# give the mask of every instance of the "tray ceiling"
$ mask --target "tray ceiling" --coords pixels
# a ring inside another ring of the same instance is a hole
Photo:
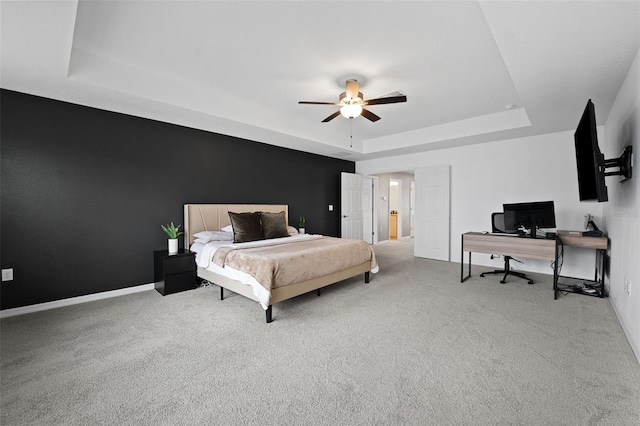
[[[358,160],[574,129],[588,98],[594,99],[599,124],[603,123],[640,45],[640,3],[635,1],[514,2],[494,1],[352,1],[346,2],[324,1],[163,1],[2,2],[2,87],[104,109],[131,114],[320,154]],[[337,101],[348,75],[363,75],[361,90],[368,99],[398,90],[408,95],[407,103],[369,107],[383,119],[373,123],[361,117],[351,120],[340,117],[326,124],[320,121],[336,110],[333,106],[297,105],[298,100]]]

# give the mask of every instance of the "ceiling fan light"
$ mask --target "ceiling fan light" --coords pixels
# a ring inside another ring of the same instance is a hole
[[[354,118],[360,115],[363,109],[362,105],[356,104],[346,104],[340,108],[340,114],[346,118]]]

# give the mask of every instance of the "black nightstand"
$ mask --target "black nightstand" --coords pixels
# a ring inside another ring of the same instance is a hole
[[[182,249],[177,253],[169,254],[167,250],[154,251],[154,273],[155,289],[164,296],[165,295],[196,288],[197,286],[195,255],[197,253]]]

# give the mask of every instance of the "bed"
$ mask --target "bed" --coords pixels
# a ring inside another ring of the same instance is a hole
[[[184,232],[185,246],[197,252],[197,276],[220,287],[220,297],[222,301],[226,289],[258,302],[265,311],[267,324],[273,321],[272,306],[279,302],[316,290],[319,296],[321,288],[358,275],[363,274],[365,283],[369,283],[370,272],[377,272],[378,268],[372,247],[367,242],[314,235],[292,235],[288,237],[238,243],[203,242],[193,236],[204,233],[217,234],[224,228],[231,229],[230,211],[234,218],[254,212],[262,212],[273,217],[284,215],[284,220],[288,225],[288,205],[278,204],[185,204],[184,209]],[[322,261],[311,261],[310,256],[318,256]],[[323,267],[315,271],[313,264],[318,264]],[[254,261],[264,263],[252,267]]]

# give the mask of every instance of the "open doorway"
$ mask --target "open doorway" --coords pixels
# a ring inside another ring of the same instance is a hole
[[[400,213],[402,209],[402,181],[396,179],[390,178],[389,182],[389,240],[396,240],[403,237],[402,229],[402,216]]]
[[[405,239],[413,236],[411,213],[412,213],[412,205],[411,189],[414,179],[414,175],[413,171],[380,174],[374,175],[377,179],[377,186],[376,197],[377,205],[376,209],[378,218],[377,227],[378,241],[390,241],[390,227],[392,219],[391,211],[397,211],[397,232],[395,236],[396,239]],[[397,183],[392,186],[392,181]]]

